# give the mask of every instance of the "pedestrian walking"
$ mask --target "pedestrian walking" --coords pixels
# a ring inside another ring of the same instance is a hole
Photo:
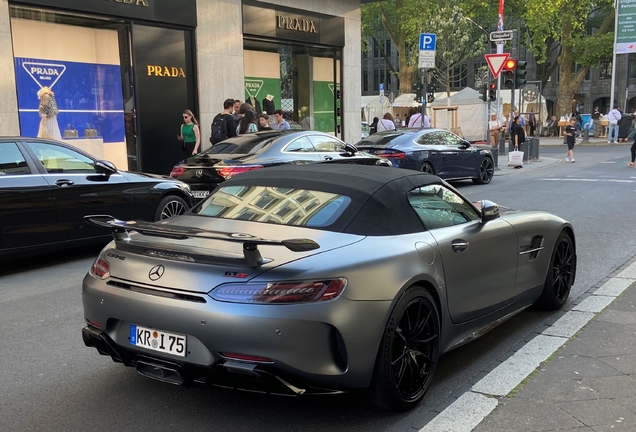
[[[577,132],[575,122],[576,124],[576,120],[573,116],[569,121],[569,125],[565,126],[564,134],[566,137],[566,142],[568,149],[565,161],[574,163],[575,161],[573,154],[573,150],[576,138],[576,134]]]
[[[419,110],[412,115],[411,115],[409,119],[408,128],[420,128],[424,127],[426,128],[430,127],[430,122],[428,116],[419,112]]]
[[[531,107],[530,113],[528,118],[529,132],[529,136],[534,137],[536,133],[537,123],[536,115],[535,113],[535,109]]]
[[[230,98],[225,100],[223,106],[225,110],[215,116],[211,125],[211,131],[210,142],[214,145],[228,138],[236,136],[236,130],[237,124],[233,116],[235,100]]]
[[[272,130],[272,129],[269,125],[269,116],[264,113],[259,115],[258,122],[258,131]]]
[[[525,142],[525,130],[522,124],[522,118],[518,115],[514,117],[513,122],[510,129],[511,131],[511,138],[514,144],[514,150],[517,151],[519,150],[519,145]]]
[[[277,109],[279,110],[274,111],[274,115],[275,121],[271,127],[275,130],[290,130],[290,126],[288,122],[287,122],[284,117],[284,113],[281,109]]]
[[[608,143],[614,144],[618,143],[619,137],[619,128],[618,123],[621,118],[621,114],[618,108],[619,108],[618,104],[615,104],[613,109],[609,112],[608,117],[609,122]]]
[[[176,137],[182,142],[182,158],[186,159],[193,155],[197,154],[200,146],[200,131],[199,124],[190,109],[185,109],[182,114],[183,123],[180,128],[180,134]]]
[[[502,127],[498,119],[497,118],[497,114],[491,114],[491,119],[489,123],[490,135],[490,142],[491,148],[497,148],[499,144],[500,136],[501,131]]]
[[[595,106],[591,118],[592,118],[593,126],[593,133],[594,137],[598,137],[600,135],[601,129],[600,121],[601,119],[601,114],[598,106]]]
[[[395,130],[395,125],[393,119],[393,117],[389,112],[385,113],[382,119],[378,121],[377,128],[377,132],[382,132],[388,130]]]
[[[250,109],[245,112],[240,121],[236,131],[238,135],[242,135],[250,133],[254,133],[258,131],[258,128],[256,122],[256,115],[254,110]]]

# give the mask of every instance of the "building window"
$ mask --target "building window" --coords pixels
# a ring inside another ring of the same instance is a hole
[[[392,56],[391,55],[391,41],[390,39],[386,39],[385,44],[385,55],[388,57]]]
[[[367,92],[368,90],[368,83],[369,79],[368,72],[366,69],[364,72],[363,70],[363,91]]]
[[[629,71],[629,78],[636,78],[636,57],[635,57],[630,53],[629,55],[628,53],[629,59],[629,67],[628,65]]]
[[[590,73],[590,69],[588,68],[584,80],[589,82],[591,74]],[[581,65],[577,64],[575,66],[575,71],[577,74],[581,67]]]
[[[454,68],[453,67],[451,78],[451,87],[458,87],[462,88],[467,86],[467,65],[463,64]]]
[[[378,70],[374,70],[374,91],[379,91],[379,72]]]
[[[605,62],[601,62],[599,69],[599,79],[611,79],[612,73],[612,62],[610,61],[603,61]]]
[[[386,87],[385,74],[385,70],[380,70],[380,83],[385,85],[385,89]]]
[[[379,56],[379,49],[376,42],[374,40],[374,58],[378,58]]]

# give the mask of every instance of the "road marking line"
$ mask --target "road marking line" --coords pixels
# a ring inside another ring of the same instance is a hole
[[[601,164],[614,164],[617,162],[615,161],[603,161],[605,162],[601,162]]]
[[[544,178],[538,180],[547,181],[569,181],[592,182],[604,182],[625,183],[633,183],[636,181],[632,180],[627,180],[605,179],[594,179],[574,178]]]
[[[498,398],[506,396],[536,369],[544,361],[548,358],[636,281],[636,261],[607,282],[567,313],[505,361],[496,367],[469,390],[458,398],[418,432],[470,432],[498,406]]]

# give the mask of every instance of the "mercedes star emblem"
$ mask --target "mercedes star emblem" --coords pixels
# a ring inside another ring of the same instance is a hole
[[[196,170],[195,175],[198,179],[199,178],[202,176],[203,172],[203,170],[202,169],[198,169],[199,170]]]
[[[151,281],[155,281],[161,278],[163,275],[165,271],[165,267],[162,265],[157,265],[153,267],[150,269],[148,276]]]

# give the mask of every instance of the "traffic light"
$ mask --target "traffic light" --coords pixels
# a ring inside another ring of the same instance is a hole
[[[434,102],[435,98],[434,96],[434,92],[429,92],[427,96],[427,103],[431,103]]]
[[[485,101],[487,101],[488,95],[488,88],[485,84],[480,87],[480,94],[479,98]]]
[[[509,59],[504,63],[503,78],[503,87],[510,89],[515,89],[515,74],[517,66],[517,59]]]
[[[518,88],[522,87],[526,82],[526,76],[527,72],[526,68],[527,64],[527,61],[517,61],[516,63],[515,86]]]
[[[489,86],[488,91],[488,99],[491,101],[495,101],[496,99],[496,97],[497,87],[495,83],[491,83]]]

